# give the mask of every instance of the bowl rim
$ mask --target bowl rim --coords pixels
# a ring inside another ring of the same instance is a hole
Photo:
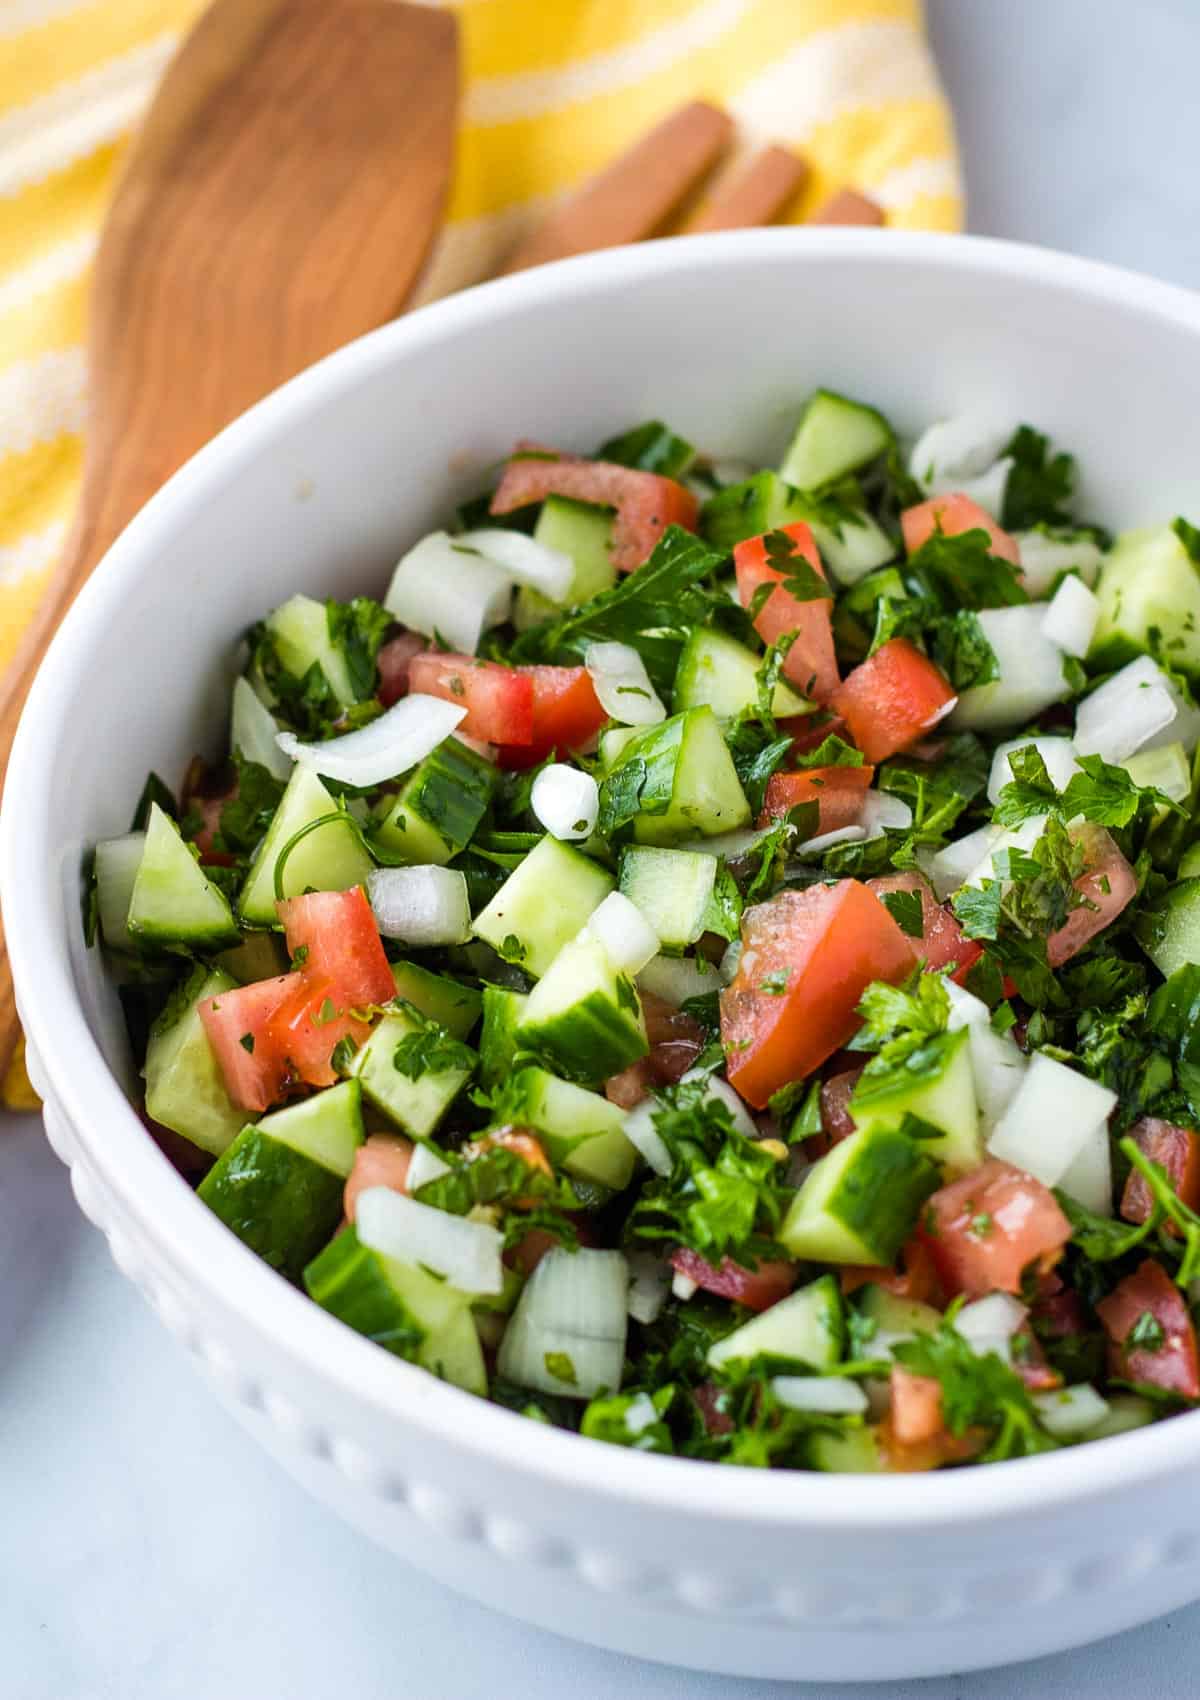
[[[276,434],[411,350],[450,341],[461,329],[548,301],[575,303],[661,275],[846,261],[868,268],[910,264],[1044,285],[1200,334],[1200,296],[1127,270],[1025,244],[940,234],[786,227],[661,241],[581,257],[477,286],[385,325],[304,371],[233,423],[174,475],[115,542],[69,612],[34,683],[12,752],[0,825],[0,891],[22,893],[22,903],[5,905],[5,926],[28,1034],[89,1162],[182,1282],[202,1292],[209,1307],[229,1309],[309,1372],[349,1397],[498,1464],[572,1488],[586,1457],[589,1491],[609,1499],[731,1522],[884,1529],[959,1525],[1084,1502],[1118,1483],[1123,1489],[1192,1463],[1200,1450],[1200,1412],[1058,1453],[970,1470],[968,1493],[962,1471],[887,1477],[739,1470],[601,1445],[557,1429],[540,1429],[536,1459],[529,1457],[527,1420],[376,1349],[282,1280],[206,1211],[150,1139],[99,1049],[74,988],[66,940],[57,920],[58,842],[49,812],[49,775],[58,743],[69,735],[60,680],[83,676],[94,637],[189,511],[218,493],[227,469],[268,446]]]

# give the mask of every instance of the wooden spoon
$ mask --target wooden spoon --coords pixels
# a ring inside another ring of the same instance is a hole
[[[316,360],[395,315],[410,293],[440,220],[452,168],[458,75],[456,25],[449,13],[394,0],[215,0],[170,66],[125,166],[100,242],[91,292],[89,346],[91,409],[81,501],[70,544],[8,674],[0,714],[0,784],[27,689],[62,615],[102,554],[163,481],[208,439],[262,396]],[[7,955],[0,933],[0,1079],[19,1035]]]

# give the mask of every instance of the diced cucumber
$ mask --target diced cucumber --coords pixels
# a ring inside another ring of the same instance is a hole
[[[676,709],[681,710],[708,705],[721,721],[731,719],[744,709],[755,706],[758,696],[758,673],[764,658],[713,628],[695,627],[683,647],[674,682],[673,701]],[[774,688],[771,711],[777,716],[788,717],[812,712],[816,706],[799,695],[781,679]]]
[[[240,943],[220,953],[214,958],[215,965],[231,975],[241,986],[276,977],[288,971],[289,961],[285,945],[279,934],[254,930],[243,934]]]
[[[618,783],[622,769],[633,759],[645,763],[645,777],[640,790],[640,810],[633,823],[633,837],[640,843],[668,847],[699,836],[711,837],[747,825],[752,814],[715,714],[709,706],[700,706],[676,715],[645,731],[625,745],[604,785]]]
[[[597,1182],[618,1192],[631,1182],[638,1154],[624,1132],[625,1113],[600,1094],[563,1080],[539,1067],[521,1068],[513,1078],[505,1102],[506,1119],[535,1128],[554,1163],[576,1177]]]
[[[134,832],[115,839],[102,841],[96,844],[94,866],[98,915],[102,939],[112,950],[137,950],[138,942],[129,931],[128,918],[134,886],[145,848],[146,835],[142,832]]]
[[[1100,672],[1118,668],[1142,652],[1150,652],[1171,667],[1192,675],[1200,674],[1200,572],[1171,526],[1131,531],[1120,536],[1102,564],[1096,590],[1101,609],[1088,658],[1089,668]]]
[[[661,420],[649,420],[605,441],[596,452],[595,459],[631,468],[652,472],[677,480],[683,479],[693,466],[697,453],[695,445],[680,436]]]
[[[844,1354],[846,1339],[844,1306],[837,1278],[828,1273],[782,1299],[714,1344],[707,1353],[708,1367],[718,1369],[729,1363],[767,1357],[798,1361],[817,1371],[835,1366]]]
[[[937,1036],[912,1053],[905,1063],[876,1084],[867,1073],[861,1076],[848,1107],[856,1128],[898,1127],[907,1113],[943,1131],[943,1137],[920,1140],[922,1150],[954,1172],[964,1173],[981,1163],[984,1155],[966,1027]]]
[[[451,736],[419,764],[398,792],[383,798],[376,809],[378,842],[411,864],[446,864],[469,843],[489,807],[499,772],[494,765]]]
[[[629,846],[622,852],[619,869],[619,890],[637,906],[657,935],[663,949],[679,953],[696,941],[704,930],[718,867],[717,857],[702,852]]]
[[[1154,787],[1174,802],[1185,803],[1191,797],[1192,783],[1191,767],[1183,743],[1177,742],[1155,748],[1140,750],[1121,764],[1138,787]],[[1156,812],[1155,822],[1166,817],[1168,811],[1163,804]]]
[[[479,990],[451,977],[437,974],[411,961],[390,964],[398,998],[411,1004],[422,1014],[447,1030],[455,1038],[465,1041],[480,1018],[483,998]]]
[[[527,994],[496,985],[484,985],[482,994],[483,1022],[479,1045],[480,1064],[479,1071],[481,1084],[490,1089],[508,1076],[517,1050],[516,1035],[528,999]]]
[[[240,934],[226,897],[208,879],[195,856],[181,836],[178,827],[156,802],[151,805],[143,851],[133,886],[128,913],[128,929],[134,938],[153,947],[207,950],[235,944]]]
[[[1189,847],[1184,853],[1180,861],[1178,869],[1178,875],[1181,880],[1200,877],[1200,842]]]
[[[766,469],[740,483],[728,485],[714,494],[705,504],[700,517],[701,535],[716,548],[729,552],[740,542],[786,525],[797,523],[808,519],[810,507],[799,490],[791,487],[775,472]]]
[[[875,409],[825,389],[818,389],[806,403],[779,472],[783,479],[803,491],[812,491],[860,468],[886,451],[894,441],[892,430],[884,416]]]
[[[869,1357],[891,1357],[891,1347],[898,1341],[937,1330],[942,1320],[941,1314],[932,1306],[918,1301],[898,1297],[876,1283],[869,1283],[856,1294],[855,1303],[860,1316],[870,1319],[875,1325],[875,1333],[863,1345],[863,1355]]]
[[[855,1133],[838,1144],[810,1170],[791,1205],[777,1238],[795,1257],[838,1264],[891,1265],[916,1223],[922,1205],[939,1184],[939,1167],[910,1137],[893,1129],[878,1127]]]
[[[275,718],[246,678],[239,676],[234,685],[232,696],[230,741],[231,751],[245,761],[259,764],[280,781],[286,782],[292,771],[293,762],[279,746],[276,740],[279,727]]]
[[[853,1427],[847,1425],[837,1431],[819,1430],[812,1434],[808,1443],[808,1466],[817,1471],[833,1473],[884,1473],[888,1468],[876,1429],[869,1425]]]
[[[199,1002],[234,988],[236,981],[223,971],[198,969],[176,991],[151,1030],[143,1070],[146,1086],[146,1110],[151,1119],[179,1133],[203,1150],[219,1156],[247,1122],[246,1113],[232,1102],[196,1007]]]
[[[284,669],[297,680],[302,680],[314,664],[319,667],[339,704],[347,708],[358,699],[343,652],[330,636],[328,614],[325,604],[297,594],[272,612],[264,623],[272,638],[276,654]]]
[[[311,1298],[324,1309],[383,1348],[474,1394],[486,1395],[487,1379],[481,1345],[471,1312],[470,1298],[417,1266],[401,1263],[362,1245],[352,1227],[337,1236],[304,1271],[304,1283]]]
[[[533,535],[535,540],[548,548],[569,556],[576,570],[566,603],[571,606],[584,602],[614,585],[617,575],[611,559],[613,517],[612,510],[551,494],[545,499]]]
[[[852,586],[895,557],[897,550],[891,538],[864,508],[850,508],[836,519],[809,516],[809,522],[822,559],[840,586]]]
[[[1135,935],[1152,962],[1167,979],[1181,967],[1200,963],[1200,878],[1187,878],[1172,886],[1153,907],[1139,913],[1134,924]]]
[[[538,1055],[552,1071],[583,1085],[599,1084],[645,1055],[649,1049],[640,1003],[632,981],[614,968],[603,947],[585,935],[565,945],[528,997],[516,1035],[517,1045]]]
[[[349,1064],[350,1073],[359,1080],[366,1097],[412,1139],[431,1135],[471,1075],[470,1068],[426,1069],[414,1079],[400,1071],[393,1062],[400,1042],[419,1030],[419,1017],[400,1008],[383,1016]]]
[[[334,1233],[342,1214],[344,1185],[363,1137],[360,1086],[352,1079],[265,1117],[259,1124],[244,1127],[200,1184],[198,1195],[239,1238],[269,1264],[292,1279],[298,1279],[304,1268]]]
[[[621,755],[631,742],[642,735],[642,728],[622,726],[610,728],[601,734],[599,745],[599,757],[602,771],[607,773],[616,765]]]
[[[1155,1420],[1156,1408],[1149,1399],[1134,1393],[1115,1392],[1107,1395],[1108,1411],[1098,1424],[1089,1430],[1083,1438],[1094,1440],[1121,1434],[1149,1424]]]
[[[473,923],[473,932],[534,977],[545,974],[566,942],[574,938],[615,884],[611,875],[581,852],[547,834],[525,857]]]
[[[242,918],[251,925],[277,927],[275,868],[280,854],[300,830],[336,810],[335,801],[316,774],[304,767],[296,766],[240,892],[237,907]],[[334,821],[307,833],[288,855],[283,872],[283,896],[295,896],[310,890],[345,890],[365,882],[373,866],[352,825]]]

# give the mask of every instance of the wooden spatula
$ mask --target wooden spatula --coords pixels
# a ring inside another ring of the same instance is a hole
[[[452,168],[458,72],[456,26],[448,13],[392,0],[215,0],[174,59],[127,160],[102,237],[91,290],[89,347],[91,406],[82,498],[71,542],[9,674],[0,711],[0,783],[29,684],[62,615],[104,551],[161,483],[199,447],[256,400],[317,359],[396,314],[416,279],[438,224]],[[19,1036],[10,972],[0,934],[0,1078]]]

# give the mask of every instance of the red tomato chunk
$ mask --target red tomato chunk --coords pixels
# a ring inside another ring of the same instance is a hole
[[[802,694],[817,702],[827,702],[838,686],[839,677],[832,632],[832,600],[825,597],[802,601],[782,587],[789,573],[775,566],[769,557],[764,536],[740,542],[733,551],[738,593],[743,607],[749,609],[764,586],[776,585],[754,617],[755,630],[767,645],[796,633],[783,663],[783,676]],[[810,528],[802,522],[782,528],[797,553],[823,580],[826,576]]]
[[[329,981],[332,997],[339,1010],[360,1009],[390,1001],[395,995],[394,981],[371,906],[362,887],[340,892],[312,892],[276,904],[284,928],[287,947],[296,965],[315,979]]]
[[[1058,967],[1071,959],[1119,916],[1137,893],[1137,876],[1107,830],[1090,822],[1072,832],[1072,837],[1083,846],[1085,872],[1074,882],[1076,891],[1086,900],[1047,941],[1047,959],[1050,967]]]
[[[920,1231],[948,1295],[982,1296],[993,1291],[1019,1293],[1023,1272],[1032,1264],[1049,1268],[1071,1236],[1071,1227],[1048,1188],[1027,1173],[991,1157],[976,1170],[935,1192],[925,1206]]]
[[[282,1096],[292,1077],[287,1059],[271,1026],[277,1011],[300,992],[305,983],[302,974],[293,973],[224,992],[200,1003],[197,1010],[223,1074],[229,1095],[238,1106],[252,1112],[265,1112]]]
[[[497,663],[478,660],[472,656],[426,652],[414,658],[409,669],[409,691],[414,694],[428,694],[455,703],[468,711],[458,730],[467,736],[487,743],[531,745],[534,727],[534,684],[530,675]]]
[[[587,668],[537,665],[516,670],[531,679],[533,691],[531,740],[527,745],[498,740],[497,763],[508,769],[523,769],[537,765],[553,752],[560,758],[587,745],[609,718],[598,700]]]
[[[900,517],[906,551],[911,556],[938,531],[947,536],[959,535],[974,530],[985,530],[991,542],[990,553],[1015,565],[1020,565],[1019,547],[1015,539],[999,527],[989,514],[969,497],[962,493],[953,493],[934,498],[905,510]]]
[[[1122,1379],[1159,1388],[1187,1399],[1200,1399],[1200,1373],[1195,1332],[1185,1298],[1158,1262],[1148,1258],[1095,1307],[1109,1338],[1109,1373]]]
[[[982,944],[966,938],[961,926],[949,905],[939,904],[927,879],[915,869],[867,880],[868,887],[880,897],[888,893],[917,891],[922,901],[923,936],[917,945],[927,971],[936,971],[957,964],[951,977],[960,985],[983,951]]]
[[[942,672],[906,638],[892,638],[848,675],[832,699],[832,707],[845,719],[852,738],[869,763],[877,763],[915,743],[950,711],[958,699]]]
[[[793,773],[775,773],[769,779],[758,823],[760,827],[769,825],[772,820],[786,817],[790,810],[804,803],[815,802],[818,806],[818,819],[814,835],[834,831],[857,822],[862,811],[863,799],[874,775],[872,766],[814,768]]]
[[[702,1289],[761,1312],[785,1297],[793,1288],[797,1266],[790,1262],[760,1260],[756,1271],[744,1268],[725,1256],[719,1266],[714,1266],[689,1248],[678,1248],[671,1254],[670,1263],[677,1273],[693,1281]]]
[[[1193,1210],[1200,1209],[1200,1135],[1194,1130],[1151,1117],[1143,1117],[1128,1131],[1146,1157],[1163,1168],[1173,1189],[1182,1202]],[[1153,1211],[1153,1200],[1148,1184],[1142,1175],[1135,1169],[1130,1172],[1121,1198],[1120,1215],[1133,1224],[1146,1221]],[[1173,1224],[1166,1224],[1168,1232],[1179,1233]]]

